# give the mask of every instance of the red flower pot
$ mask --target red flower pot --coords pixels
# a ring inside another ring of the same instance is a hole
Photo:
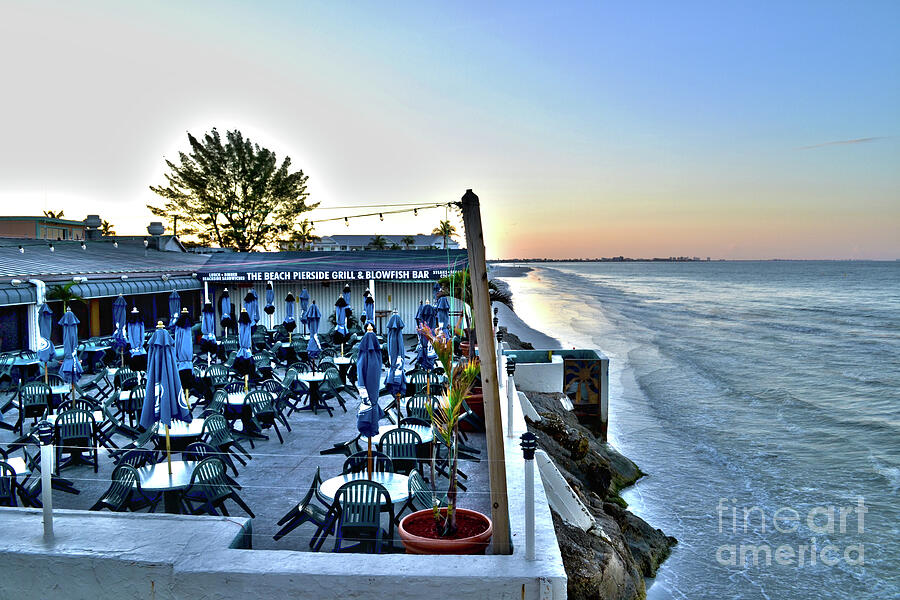
[[[456,536],[444,538],[439,536],[436,530],[433,511],[429,509],[412,513],[403,518],[397,531],[408,554],[484,554],[492,535],[492,522],[488,517],[476,511],[460,508],[456,508],[458,532]],[[442,514],[446,514],[446,509],[442,509]]]
[[[473,387],[470,392],[466,397],[466,402],[470,409],[484,421],[484,406],[483,391],[481,387]],[[468,422],[460,423],[460,427],[463,431],[470,432],[476,432],[476,428]]]

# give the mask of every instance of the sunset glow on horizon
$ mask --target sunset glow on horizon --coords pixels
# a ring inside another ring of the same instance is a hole
[[[309,175],[310,200],[328,208],[303,215],[312,220],[370,211],[332,209],[343,205],[454,202],[470,187],[480,196],[489,258],[562,258],[691,256],[733,259],[899,259],[900,241],[900,3],[762,3],[740,6],[711,3],[582,4],[460,3],[445,6],[260,2],[137,5],[95,1],[75,5],[59,2],[7,6],[0,27],[0,50],[7,58],[0,106],[6,122],[0,160],[0,215],[22,215],[62,209],[70,219],[98,213],[121,234],[143,234],[152,217],[144,205],[162,202],[148,188],[162,183],[166,160],[187,149],[186,132],[238,129]],[[445,215],[441,209],[407,215],[317,224],[318,234],[428,234]]]

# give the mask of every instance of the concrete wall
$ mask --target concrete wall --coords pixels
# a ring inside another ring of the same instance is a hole
[[[562,357],[553,354],[550,362],[542,363],[526,363],[516,362],[515,380],[517,388],[526,391],[550,393],[561,393],[563,388],[563,380],[564,370]]]

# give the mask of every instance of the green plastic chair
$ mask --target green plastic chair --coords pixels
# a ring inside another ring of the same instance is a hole
[[[231,458],[236,458],[245,467],[247,463],[239,454],[233,452],[235,448],[245,455],[248,460],[252,458],[247,450],[237,442],[232,433],[224,416],[217,414],[208,414],[205,419],[201,434],[202,440],[220,452],[222,460],[226,462],[232,469],[235,475],[239,474]]]
[[[94,511],[99,511],[103,509],[107,509],[114,512],[125,512],[130,508],[131,498],[138,480],[138,476],[136,470],[129,464],[124,463],[117,466],[114,470],[111,477],[112,481],[110,486],[89,510]]]
[[[60,413],[56,420],[56,474],[58,475],[61,468],[73,464],[61,465],[62,454],[81,455],[86,452],[91,458],[85,462],[93,466],[94,473],[98,472],[99,463],[96,436],[96,424],[91,411],[75,409]]]
[[[32,419],[34,424],[49,410],[51,399],[51,392],[50,387],[42,382],[31,382],[23,385],[19,388],[19,405],[20,413],[17,425],[20,434],[24,436],[24,424],[27,419]]]
[[[393,542],[394,514],[390,497],[386,489],[376,482],[360,479],[343,484],[336,492],[332,511],[335,516],[335,539],[334,552],[341,552],[358,549],[368,553],[380,553],[385,548],[390,548]],[[381,526],[381,514],[385,509],[389,514],[387,532]],[[344,542],[357,542],[351,546],[344,546]]]
[[[429,396],[423,392],[415,394],[408,399],[406,403],[406,412],[408,417],[419,419],[427,422],[431,422],[431,415],[429,412],[428,404],[431,403],[432,409],[437,406],[439,400],[434,396]]]
[[[271,393],[263,389],[258,389],[248,393],[245,398],[245,404],[249,406],[251,411],[253,422],[262,430],[270,428],[274,428],[279,440],[283,445],[283,438],[278,427],[278,422],[286,423],[286,419],[281,415],[276,412],[273,406],[273,397]]]
[[[408,488],[409,496],[407,500],[401,508],[396,514],[396,518],[399,523],[402,515],[407,509],[412,512],[429,509],[433,509],[433,500],[432,491],[430,486],[418,470],[414,470],[409,473]],[[439,505],[443,507],[447,506],[446,492],[443,490],[443,494],[439,501]]]
[[[393,462],[394,472],[406,474],[419,468],[419,449],[422,443],[421,437],[413,430],[402,427],[390,429],[381,436],[378,445],[378,450],[390,458]]]
[[[13,507],[17,506],[16,499],[17,479],[16,474],[12,466],[0,458],[0,506],[6,506]]]
[[[209,514],[214,516],[218,515],[217,510],[224,515],[229,516],[224,503],[230,499],[236,502],[252,519],[255,515],[233,488],[225,473],[225,463],[217,457],[209,457],[199,462],[194,469],[189,486],[184,493],[182,499],[190,514]]]
[[[277,541],[305,522],[313,523],[318,528],[308,544],[313,551],[319,550],[327,535],[333,531],[334,522],[328,505],[324,506],[317,505],[313,501],[318,499],[316,493],[322,482],[319,466],[317,467],[314,477],[305,496],[280,519],[277,524],[283,527],[272,538]]]

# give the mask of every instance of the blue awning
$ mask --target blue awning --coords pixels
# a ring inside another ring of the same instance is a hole
[[[202,289],[202,283],[193,277],[173,277],[165,281],[158,277],[150,279],[117,280],[96,282],[90,281],[72,286],[72,292],[83,298],[97,298],[117,296],[118,294],[129,295],[134,295],[187,290]]]
[[[24,282],[16,286],[9,284],[0,284],[0,306],[9,305],[29,304],[36,303],[36,288],[31,284]]]

